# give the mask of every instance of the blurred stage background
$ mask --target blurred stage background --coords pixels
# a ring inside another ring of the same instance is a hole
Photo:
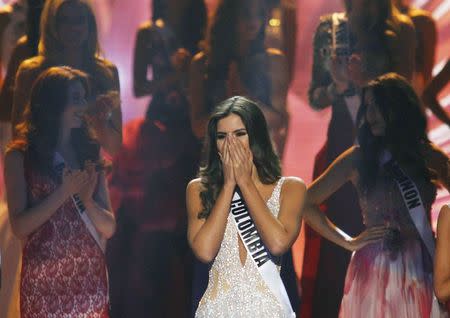
[[[298,24],[297,49],[295,77],[291,87],[289,98],[289,108],[291,115],[290,129],[284,159],[284,174],[299,176],[309,183],[311,179],[314,158],[324,141],[329,118],[329,112],[325,111],[318,113],[311,110],[307,103],[306,94],[309,82],[312,63],[312,37],[321,15],[342,9],[342,0],[297,0],[297,20]],[[132,92],[132,60],[136,29],[141,23],[150,18],[150,0],[92,0],[97,15],[104,55],[118,65],[121,82],[124,117],[126,121],[143,115],[148,104],[148,99],[134,99]],[[416,0],[415,5],[431,11],[438,24],[439,38],[434,73],[438,72],[443,66],[450,53],[450,0]],[[450,154],[450,129],[436,121],[434,117],[429,115],[429,133],[432,140]],[[294,257],[298,275],[302,275],[300,266],[303,255],[301,234],[295,246],[295,253]],[[433,221],[436,221],[437,210],[442,204],[450,202],[450,197],[446,191],[440,191],[433,212]],[[450,85],[439,96],[444,107],[450,108]],[[206,0],[210,13],[214,10],[217,0]],[[0,0],[0,5],[8,3],[8,0]]]

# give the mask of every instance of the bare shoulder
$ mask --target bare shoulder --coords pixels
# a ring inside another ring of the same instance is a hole
[[[284,177],[283,190],[284,191],[294,192],[299,194],[305,192],[306,190],[306,185],[304,181],[300,178],[295,176],[286,176],[288,177]]]
[[[415,33],[415,29],[414,24],[412,20],[409,16],[403,14],[399,14],[397,19],[399,27],[399,29],[401,33],[400,35],[401,37],[401,34],[414,33]]]
[[[280,50],[275,48],[267,48],[266,51],[266,53],[272,65],[284,66],[287,62],[285,54]]]
[[[108,60],[108,59],[100,57],[97,57],[96,62],[97,69],[98,75],[102,77],[101,80],[106,80],[108,84],[108,86],[111,86],[110,89],[119,89],[120,86],[119,81],[119,75],[118,70],[115,64]]]
[[[441,229],[450,229],[450,206],[446,205],[444,205],[441,209],[439,214],[438,221],[438,230]]]
[[[277,59],[283,59],[285,58],[285,54],[280,50],[275,48],[268,48],[266,49],[266,53],[270,58]]]
[[[139,26],[136,32],[137,38],[138,40],[143,41],[148,41],[154,28],[154,23],[153,25],[152,21],[146,21],[139,25]]]
[[[188,214],[191,218],[197,219],[198,213],[203,210],[203,207],[202,202],[200,196],[202,189],[201,179],[197,178],[189,182],[186,189],[186,202]]]
[[[16,48],[18,47],[22,48],[27,47],[28,41],[27,36],[25,35],[21,37],[20,37],[16,44]]]
[[[21,63],[17,72],[17,76],[26,77],[37,77],[39,73],[43,70],[44,66],[44,60],[42,57],[38,56],[37,57],[33,57],[25,60]]]
[[[191,180],[188,184],[186,190],[186,194],[189,196],[194,195],[198,195],[201,191],[202,187],[201,180],[200,178],[198,178]]]
[[[192,65],[199,68],[203,68],[206,64],[207,58],[206,52],[202,51],[201,51],[194,55],[193,59],[192,57],[191,65]]]
[[[439,218],[445,219],[448,222],[450,222],[450,206],[448,205],[443,205],[440,211]]]
[[[412,20],[414,22],[419,21],[429,23],[435,23],[434,19],[429,11],[424,10],[416,7],[414,7],[409,10],[408,14]]]
[[[201,51],[195,55],[194,56],[191,61],[190,68],[191,76],[193,76],[192,81],[196,82],[200,81],[206,72],[207,57],[205,52]]]
[[[100,60],[104,67],[114,74],[118,72],[117,66],[112,62],[106,59],[100,59]]]
[[[139,33],[143,32],[141,33],[149,32],[153,26],[153,25],[152,21],[145,21],[139,25],[138,30],[137,32]]]

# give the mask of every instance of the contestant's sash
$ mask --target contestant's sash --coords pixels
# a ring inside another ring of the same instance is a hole
[[[430,223],[428,219],[426,210],[423,203],[420,193],[416,185],[413,181],[401,168],[393,159],[387,165],[401,193],[404,203],[408,210],[411,218],[432,260],[434,260],[435,250],[435,246],[434,237]],[[430,318],[444,318],[449,317],[447,312],[442,307],[433,293],[432,309],[431,310]]]
[[[86,209],[82,201],[79,196],[76,194],[71,197],[74,204],[81,218],[89,232],[100,248],[104,253],[105,251],[105,244],[103,243],[101,238],[91,220],[87,214]]]
[[[102,251],[105,252],[105,245],[102,240],[96,229],[86,212],[86,209],[83,203],[78,194],[73,194],[71,198],[81,219],[85,225],[88,231],[96,242]],[[54,166],[56,167],[60,166],[60,167],[64,168],[65,163],[63,157],[57,152],[54,159]],[[55,170],[63,170],[58,168]]]
[[[258,270],[262,278],[270,290],[279,302],[285,313],[284,317],[295,317],[295,313],[292,308],[290,301],[280,275],[270,253],[264,244],[250,215],[245,202],[238,191],[235,190],[231,204],[230,211],[240,237],[247,251]]]

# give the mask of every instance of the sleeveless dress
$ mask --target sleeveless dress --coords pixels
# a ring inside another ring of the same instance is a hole
[[[302,291],[302,317],[325,318],[334,317],[338,315],[345,275],[350,259],[351,254],[333,243],[322,239],[313,229],[305,225],[305,248],[303,264]],[[330,71],[330,48],[332,43],[333,15],[327,15],[322,17],[314,35],[313,50],[313,65],[311,81],[308,92],[309,102],[312,108],[318,110],[331,107],[331,118],[328,128],[326,142],[315,157],[313,179],[319,177],[337,157],[354,144],[357,131],[352,117],[355,113],[350,112],[343,96],[337,96],[330,105],[325,105],[321,99],[315,93],[317,88],[326,87],[332,83]],[[321,207],[331,221],[348,234],[354,236],[362,231],[363,225],[355,187],[349,181],[331,196],[326,201]],[[355,36],[351,34],[342,39],[347,38],[348,43],[344,42],[351,53],[364,51],[363,65],[364,73],[374,78],[391,70],[390,55],[384,46],[384,41],[372,39],[372,42],[362,44],[358,42]],[[338,12],[339,19],[344,25],[348,25],[346,15]],[[327,306],[323,306],[323,299],[327,299]],[[344,31],[349,26],[343,26]]]
[[[208,287],[198,307],[195,317],[199,318],[206,317],[210,318],[219,317],[236,318],[240,317],[245,318],[249,318],[253,317],[258,318],[268,318],[283,317],[284,313],[280,304],[265,283],[248,253],[243,267],[239,255],[239,250],[238,233],[233,219],[229,214],[225,232],[221,247],[213,263],[209,273],[209,282]],[[271,196],[267,202],[267,206],[274,216],[278,216],[280,205],[280,195],[284,178],[280,178],[273,191]],[[280,266],[277,267],[280,272]]]
[[[52,215],[49,220],[28,237],[23,249],[20,291],[20,309],[22,318],[58,318],[62,317],[105,318],[109,317],[108,287],[105,260],[103,252],[89,232],[81,218],[72,200],[68,200]],[[54,191],[58,184],[49,177],[44,176],[26,165],[25,169],[28,189],[28,198],[29,206],[37,205]]]
[[[377,318],[391,317],[414,318],[429,318],[431,309],[433,292],[432,272],[433,268],[432,261],[411,219],[400,192],[395,182],[386,171],[382,170],[379,174],[374,188],[367,193],[358,186],[364,222],[367,228],[383,224],[388,224],[398,230],[396,237],[368,245],[353,254],[347,273],[339,317],[346,318],[358,317]],[[409,175],[416,184],[422,198],[425,209],[429,212],[435,197],[436,192],[434,187],[428,184],[419,176]]]

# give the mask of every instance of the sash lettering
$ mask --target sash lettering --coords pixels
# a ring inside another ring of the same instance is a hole
[[[418,189],[413,180],[407,176],[397,163],[392,159],[387,165],[394,178],[401,193],[406,207],[408,208],[409,214],[424,244],[431,259],[434,259],[435,247],[434,236],[432,232],[431,226],[427,217],[427,213]],[[442,307],[433,293],[432,306],[430,316],[430,318],[447,318],[448,316],[447,312]],[[392,156],[388,153],[388,157],[392,158]]]
[[[238,191],[235,191],[230,207],[230,214],[235,223],[237,231],[247,251],[258,270],[262,278],[268,287],[277,299],[282,307],[285,313],[284,317],[294,318],[295,314],[291,306],[286,290],[276,266],[268,250],[265,246],[258,232],[253,220],[243,199],[240,195]]]
[[[237,225],[239,231],[245,233],[242,233],[243,241],[248,248],[250,252],[252,258],[259,267],[265,264],[270,258],[269,254],[262,241],[257,231],[254,223],[250,216],[248,209],[247,209],[243,200],[239,199],[231,202],[231,212]]]

